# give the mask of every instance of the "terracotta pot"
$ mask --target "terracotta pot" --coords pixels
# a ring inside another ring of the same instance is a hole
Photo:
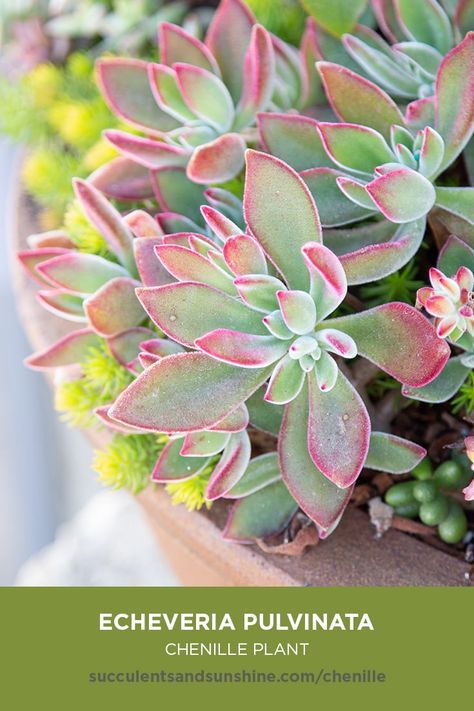
[[[366,513],[349,507],[337,531],[327,540],[312,548],[299,557],[294,557],[265,553],[256,546],[245,546],[224,541],[221,536],[228,503],[219,501],[210,512],[189,513],[183,506],[172,506],[169,497],[162,488],[150,486],[137,497],[149,520],[151,530],[183,585],[195,586],[338,586],[355,585],[378,586],[459,586],[469,584],[469,565],[448,554],[404,533],[392,530],[377,540]],[[33,349],[40,349],[76,327],[45,312],[35,301],[36,287],[15,262],[13,269],[19,313]],[[13,226],[11,237],[13,251],[25,247],[25,236],[38,230],[31,203],[19,189],[16,206],[17,224]]]

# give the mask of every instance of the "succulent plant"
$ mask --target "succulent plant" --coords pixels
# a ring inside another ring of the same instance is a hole
[[[224,243],[221,248],[201,235],[185,233],[166,235],[154,249],[162,265],[177,282],[137,290],[138,297],[150,317],[167,338],[189,350],[163,357],[144,371],[119,397],[108,413],[111,418],[128,426],[175,435],[211,430],[239,410],[257,392],[260,405],[285,406],[279,437],[279,460],[283,479],[298,503],[325,532],[335,523],[347,503],[354,482],[370,455],[370,447],[408,448],[416,460],[421,451],[417,446],[394,442],[381,433],[372,434],[366,406],[332,355],[342,359],[364,355],[402,382],[415,386],[429,382],[440,372],[450,352],[426,320],[412,307],[395,302],[351,316],[328,318],[344,299],[348,287],[343,268],[336,256],[321,243],[321,230],[316,206],[302,179],[286,164],[264,153],[248,152],[244,210],[248,228],[246,234],[213,209],[204,207],[203,212]],[[220,477],[216,469],[211,480],[218,487],[219,495],[224,497],[244,473],[235,456],[233,470]],[[376,341],[371,337],[375,328],[380,336]]]
[[[179,181],[186,187],[185,170],[189,181],[200,184],[225,183],[240,174],[244,165],[244,152],[248,144],[253,144],[256,139],[254,128],[256,112],[264,110],[300,108],[307,100],[308,84],[304,63],[295,48],[285,43],[256,23],[248,7],[240,0],[222,0],[203,42],[176,25],[162,22],[159,28],[160,63],[151,63],[123,58],[101,59],[97,66],[99,79],[103,94],[110,107],[120,118],[145,133],[145,137],[121,131],[106,131],[105,136],[121,154],[152,172],[155,191],[162,206],[166,209],[166,192]]]
[[[357,20],[369,21],[364,1],[345,5],[306,1],[320,24],[310,19],[298,52],[257,23],[242,0],[222,0],[203,41],[184,28],[165,22],[159,28],[160,63],[127,58],[102,58],[97,66],[102,93],[123,125],[104,134],[119,154],[84,180],[75,180],[76,201],[63,229],[31,236],[20,262],[42,286],[37,297],[45,308],[78,324],[78,329],[27,361],[32,368],[56,371],[73,396],[81,387],[81,407],[115,435],[111,445],[97,460],[102,479],[139,491],[148,480],[166,485],[173,499],[193,509],[223,497],[234,502],[223,536],[245,543],[282,531],[300,507],[315,523],[322,539],[336,528],[363,467],[396,475],[410,472],[426,455],[424,447],[390,433],[378,407],[401,384],[404,397],[434,403],[451,400],[472,372],[474,353],[472,290],[474,268],[473,187],[457,187],[471,177],[468,159],[474,122],[471,76],[474,62],[474,33],[453,32],[436,67],[433,98],[426,87],[409,96],[382,89],[365,76],[345,51],[338,37],[348,31],[370,44],[375,34]],[[431,286],[418,289],[417,305],[390,300],[391,283],[378,281],[397,277],[396,290],[409,302],[435,248],[440,249],[437,266],[430,271]],[[428,57],[430,37],[422,49],[416,17],[416,39],[388,49],[408,58],[413,49]],[[257,430],[275,437],[275,450],[254,456]],[[372,3],[381,28],[392,3]],[[136,477],[119,464],[137,457]],[[331,108],[315,105],[323,87]],[[428,0],[415,5],[433,13],[438,3]],[[392,5],[403,9],[404,26],[409,27],[406,2]],[[364,308],[363,298],[379,299],[372,308]],[[461,515],[450,509],[454,521],[459,534]],[[417,97],[404,111],[398,101]],[[459,11],[449,27],[461,27]],[[100,385],[110,367],[110,384]]]

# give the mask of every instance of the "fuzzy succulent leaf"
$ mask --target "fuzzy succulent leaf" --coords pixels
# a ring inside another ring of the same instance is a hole
[[[443,187],[436,187],[436,205],[444,210],[453,214],[474,225],[474,187],[455,188]]]
[[[315,303],[318,321],[322,321],[340,305],[347,294],[347,281],[345,273],[340,261],[327,247],[316,242],[307,242],[302,249],[303,258],[310,275],[310,293]]]
[[[414,387],[420,387],[429,383],[440,373],[449,357],[450,351],[449,346],[443,340],[436,337],[432,324],[412,306],[397,302],[382,305],[348,317],[344,316],[326,321],[324,327],[333,327],[350,335],[356,343],[359,353],[404,384]]]
[[[105,99],[111,110],[127,123],[147,132],[157,135],[175,128],[179,125],[175,120],[159,108],[150,89],[147,66],[145,61],[129,58],[108,58],[99,60],[96,65],[96,69],[100,88]]]
[[[289,490],[305,513],[323,529],[328,529],[338,520],[349,501],[352,491],[352,486],[344,490],[335,485],[317,469],[308,452],[308,430],[307,426],[309,409],[307,384],[306,383],[299,395],[286,406],[281,429],[278,446],[280,465],[282,476]]]
[[[160,59],[163,64],[170,66],[178,62],[191,64],[215,73],[219,75],[219,68],[216,61],[208,47],[201,41],[178,25],[167,22],[161,22],[159,26],[159,41]]]
[[[74,179],[74,189],[85,215],[91,223],[104,237],[110,248],[114,252],[125,267],[134,275],[135,271],[133,258],[132,243],[133,239],[130,231],[121,218],[120,214],[94,186],[84,180]]]
[[[322,141],[317,129],[317,121],[305,116],[293,114],[267,113],[260,113],[257,118],[260,140],[263,146],[268,152],[284,161],[298,172],[316,167],[332,167],[333,163],[325,151]]]
[[[436,193],[432,184],[419,173],[408,168],[400,167],[376,178],[365,187],[367,191],[379,209],[386,218],[396,223],[404,223],[416,220],[426,215],[434,204],[436,199]]]
[[[147,328],[141,327],[135,327],[107,339],[107,345],[111,353],[117,362],[124,367],[129,367],[132,362],[138,356],[142,343],[153,336],[153,331]]]
[[[243,368],[261,368],[270,365],[286,354],[288,344],[270,335],[254,335],[222,328],[218,328],[196,339],[195,344],[200,350],[214,358],[225,363],[237,365]]]
[[[276,452],[269,452],[251,459],[246,470],[241,478],[225,495],[225,499],[239,499],[244,498],[280,480],[281,476],[279,467],[278,456]]]
[[[440,271],[450,276],[455,274],[460,267],[464,266],[474,272],[474,249],[456,236],[451,235],[445,243],[439,254],[437,266]]]
[[[342,66],[328,62],[318,62],[317,67],[320,74],[327,97],[333,110],[342,122],[364,125],[374,129],[384,136],[387,141],[390,137],[390,129],[392,124],[403,125],[405,120],[398,107],[389,95],[372,82]]]
[[[224,432],[202,431],[187,434],[184,439],[180,452],[183,457],[194,457],[211,456],[220,453],[228,443],[230,437],[230,433]]]
[[[84,313],[83,300],[81,296],[73,294],[66,290],[58,289],[42,290],[36,294],[37,301],[48,311],[63,318],[74,322],[83,323],[87,322],[87,318]]]
[[[243,75],[243,88],[239,103],[236,109],[236,117],[234,128],[241,130],[253,122],[257,112],[265,110],[271,98],[273,92],[275,79],[275,57],[271,38],[268,32],[260,25],[255,25],[252,30],[251,39],[244,60]]]
[[[161,206],[164,211],[180,214],[198,224],[202,223],[200,208],[204,201],[202,186],[194,183],[187,177],[185,170],[174,167],[166,167],[158,170],[152,174],[152,182],[155,192],[156,197]]]
[[[234,107],[232,99],[224,83],[212,73],[204,69],[188,64],[174,64],[179,89],[188,108],[199,118],[210,125],[218,131],[224,132],[230,129],[234,118]]]
[[[166,483],[172,481],[184,481],[193,477],[207,467],[209,459],[199,456],[198,457],[182,456],[181,451],[183,444],[183,438],[171,439],[165,446],[162,451],[151,474],[151,480],[156,483]]]
[[[83,362],[90,349],[100,345],[100,338],[90,329],[81,329],[68,334],[60,339],[52,345],[26,358],[25,364],[34,369],[44,370],[77,364]]]
[[[403,386],[402,393],[405,397],[423,402],[436,403],[446,402],[456,394],[472,370],[461,363],[462,356],[450,358],[444,368],[433,381],[422,387],[413,387],[406,385]]]
[[[108,197],[119,201],[130,202],[139,202],[153,198],[154,194],[150,171],[142,165],[124,156],[118,156],[101,166],[89,176],[89,182],[102,193]]]
[[[235,289],[231,277],[204,256],[193,250],[179,245],[169,244],[164,244],[155,246],[155,253],[167,271],[179,281],[183,282],[192,281],[206,283],[231,295],[235,294]]]
[[[361,398],[350,382],[339,371],[335,384],[329,391],[323,392],[313,375],[309,377],[309,410],[308,433],[308,451],[316,467],[333,483],[343,489],[350,487],[358,476],[363,466],[368,452],[371,428],[369,415]]]
[[[359,173],[372,174],[377,166],[394,160],[394,155],[382,135],[377,131],[371,128],[355,124],[343,123],[338,124],[334,123],[319,122],[318,127],[324,145],[329,156],[337,165]]]
[[[317,205],[321,223],[323,227],[333,227],[355,222],[365,219],[376,209],[371,199],[362,186],[362,191],[367,199],[369,209],[365,209],[352,199],[348,199],[339,186],[338,179],[345,174],[332,168],[322,167],[324,168],[313,168],[299,173],[308,187]]]
[[[425,230],[425,219],[404,224],[397,229],[388,241],[377,244],[371,244],[339,256],[339,258],[346,274],[348,285],[368,283],[383,278],[395,272],[405,265],[418,251],[422,243]]]
[[[322,27],[336,37],[339,37],[346,32],[350,32],[355,26],[360,16],[364,11],[367,5],[367,0],[354,0],[349,3],[345,0],[302,0],[303,5],[309,14],[313,16]]]
[[[200,184],[224,183],[236,177],[243,170],[246,144],[242,136],[236,133],[227,133],[196,148],[187,166],[187,176],[193,181]]]
[[[283,408],[282,406],[267,402],[264,398],[265,390],[264,385],[253,393],[246,402],[248,410],[251,425],[271,435],[278,436],[283,415]]]
[[[435,103],[435,128],[444,140],[445,146],[445,152],[442,167],[446,167],[451,164],[467,143],[471,136],[474,128],[474,89],[473,85],[474,69],[474,32],[469,32],[461,43],[449,52],[443,60],[439,69],[436,80]]]
[[[274,368],[264,397],[265,401],[273,404],[282,405],[292,401],[299,393],[305,381],[305,373],[298,361],[286,355]]]
[[[168,144],[162,141],[154,140],[136,135],[124,131],[111,129],[104,132],[105,137],[120,153],[152,171],[167,166],[186,166],[188,157],[188,153],[183,147]]]
[[[142,373],[118,398],[112,408],[111,415],[118,421],[152,431],[161,432],[190,432],[211,428],[234,410],[250,396],[269,376],[269,368],[257,369],[249,368],[243,369],[220,362],[202,353],[195,352],[172,355],[162,359]]]
[[[237,501],[232,509],[223,533],[224,539],[242,543],[253,543],[255,539],[264,538],[279,533],[290,521],[297,510],[298,506],[286,487],[283,483],[277,481]]]
[[[135,294],[135,289],[141,284],[128,277],[118,277],[107,282],[94,294],[84,301],[84,310],[91,327],[100,335],[107,337],[113,336],[141,324],[145,318],[145,314]]]
[[[408,440],[383,432],[372,432],[367,456],[364,467],[393,474],[399,474],[406,473],[410,471],[421,462],[426,455],[426,450],[422,447]]]
[[[268,333],[261,321],[261,317],[242,303],[219,290],[205,284],[184,282],[155,288],[137,289],[137,295],[145,310],[151,318],[168,337],[187,347],[193,348],[196,340],[205,334],[220,327],[263,335]]]
[[[155,247],[163,243],[163,238],[159,236],[157,237],[139,237],[135,238],[133,244],[135,261],[140,279],[142,283],[145,287],[158,286],[172,282],[173,278],[156,257]]]
[[[321,228],[316,206],[308,188],[300,177],[287,165],[277,158],[255,151],[247,151],[247,174],[244,197],[244,212],[247,223],[252,233],[271,260],[286,278],[290,288],[305,289],[308,285],[308,279],[300,249],[308,241],[321,242]]]
[[[395,0],[395,6],[399,23],[409,38],[436,48],[443,54],[449,51],[453,42],[452,30],[448,15],[444,11],[440,4],[434,0],[424,0],[424,2],[413,2],[413,0]]]
[[[246,431],[232,434],[224,450],[221,458],[214,469],[209,480],[206,490],[206,498],[211,501],[226,495],[228,491],[237,484],[244,474],[250,461],[251,449],[250,439]]]
[[[123,267],[97,255],[81,253],[70,251],[43,262],[37,266],[37,271],[50,284],[78,294],[91,294],[113,278],[129,276],[127,272]]]

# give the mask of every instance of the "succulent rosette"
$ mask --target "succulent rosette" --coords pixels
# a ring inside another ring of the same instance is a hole
[[[367,408],[352,384],[344,361],[361,354],[404,383],[417,387],[432,381],[444,366],[450,351],[426,319],[415,308],[399,303],[387,304],[355,315],[328,318],[344,300],[348,284],[342,264],[323,243],[316,203],[301,178],[285,163],[264,153],[248,152],[244,207],[247,229],[245,233],[213,209],[205,206],[202,211],[215,232],[215,243],[202,235],[186,233],[166,235],[155,249],[158,260],[177,282],[138,289],[138,297],[151,319],[167,337],[185,350],[162,358],[148,368],[121,394],[108,413],[113,420],[142,430],[168,433],[173,439],[184,436],[180,455],[192,454],[193,433],[212,432],[247,405],[250,420],[271,431],[265,424],[268,409],[276,408],[277,419],[283,415],[279,433],[278,454],[281,477],[296,501],[325,533],[338,521],[349,499],[353,484],[365,463],[371,467],[371,449],[399,449],[416,460],[423,454],[419,447],[382,433],[372,433]],[[237,455],[223,473],[215,471],[208,485],[214,495],[227,496],[246,473]],[[206,454],[214,454],[214,439],[223,445],[226,436],[214,437]]]
[[[308,99],[309,81],[305,64],[297,50],[258,25],[248,8],[241,0],[223,0],[215,14],[204,41],[198,39],[179,26],[164,22],[159,27],[160,64],[124,58],[109,58],[98,61],[97,68],[99,81],[104,97],[113,111],[121,118],[143,132],[144,136],[116,130],[105,131],[105,136],[126,160],[120,158],[97,175],[101,185],[112,197],[118,172],[124,189],[133,195],[134,174],[142,174],[145,182],[147,171],[151,171],[153,187],[163,209],[167,209],[167,195],[178,188],[184,193],[203,194],[187,182],[204,185],[222,183],[239,176],[244,166],[244,153],[247,145],[255,142],[255,116],[258,111],[301,107]]]

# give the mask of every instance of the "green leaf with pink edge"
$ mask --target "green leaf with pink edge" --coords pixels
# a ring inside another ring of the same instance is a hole
[[[441,64],[436,78],[435,101],[435,128],[444,140],[445,146],[445,153],[441,168],[445,168],[450,165],[459,154],[470,139],[474,128],[474,32],[469,32],[460,44],[455,47],[445,56]]]
[[[166,244],[155,246],[155,252],[158,258],[171,275],[175,277],[178,281],[191,281],[205,283],[223,291],[231,295],[236,295],[236,291],[231,278],[219,268],[202,255],[190,249],[178,245]]]
[[[287,350],[287,344],[271,335],[254,335],[222,328],[218,328],[196,339],[195,345],[199,350],[220,361],[245,368],[262,368],[270,365],[286,354]]]
[[[70,251],[64,254],[54,257],[38,265],[37,272],[51,284],[78,294],[92,294],[104,284],[114,278],[124,276],[129,276],[127,271],[123,267],[97,255]]]
[[[94,409],[94,414],[101,424],[109,429],[122,434],[145,434],[145,432],[136,428],[131,427],[120,424],[114,421],[108,414],[111,404],[106,404],[108,405],[100,406]]]
[[[100,346],[101,340],[91,329],[81,329],[65,335],[52,345],[40,351],[33,354],[25,359],[25,363],[28,367],[40,370],[44,370],[77,364],[85,360],[91,348],[96,348]]]
[[[280,429],[283,415],[283,407],[263,400],[266,390],[266,385],[255,391],[246,402],[249,414],[251,425],[256,428],[276,437],[277,437]]]
[[[238,133],[227,133],[208,143],[203,144],[195,149],[187,167],[187,176],[194,182],[201,184],[224,183],[238,176],[244,167],[244,156],[246,148],[245,140]]]
[[[343,174],[339,174],[335,179],[337,187],[346,198],[365,210],[372,211],[376,211],[377,207],[365,188],[365,184],[348,177],[343,176]]]
[[[270,373],[271,368],[255,369],[237,368],[211,358],[203,353],[194,352],[173,355],[163,358],[140,375],[118,398],[113,406],[111,414],[116,420],[156,432],[189,432],[212,428],[217,423],[226,417],[242,403],[266,380]]]
[[[414,132],[422,130],[428,125],[434,128],[435,122],[435,112],[434,97],[428,97],[416,100],[408,104],[405,113],[405,118],[407,126]]]
[[[183,438],[179,438],[170,440],[163,449],[159,457],[151,474],[151,481],[157,483],[163,483],[179,481],[184,481],[192,478],[205,469],[210,462],[210,458],[200,457],[184,457],[180,454],[183,443]]]
[[[322,104],[324,101],[324,94],[319,75],[316,69],[316,62],[318,58],[318,49],[315,26],[314,20],[308,18],[306,22],[305,29],[300,44],[300,48],[302,79],[302,84],[301,107],[305,108]]]
[[[423,132],[423,139],[419,157],[419,171],[423,176],[433,180],[441,166],[444,154],[444,142],[440,135],[428,125]]]
[[[299,335],[303,335],[313,330],[316,323],[316,307],[313,299],[307,292],[297,291],[281,290],[276,294],[283,319],[287,327],[294,333]]]
[[[147,62],[138,59],[126,58],[107,58],[96,61],[96,69],[99,87],[107,103],[113,112],[127,123],[148,133],[160,135],[179,126],[176,121],[158,107],[151,91],[148,77]]]
[[[183,148],[179,146],[173,145],[128,133],[124,131],[113,129],[109,129],[104,132],[104,137],[123,155],[145,167],[152,170],[168,166],[186,166],[189,157],[188,152]]]
[[[147,287],[154,286],[158,286],[173,282],[173,278],[161,263],[156,256],[155,247],[163,243],[163,237],[136,237],[133,244],[135,260],[141,282]]]
[[[73,184],[75,193],[85,215],[93,227],[97,229],[107,242],[108,246],[132,275],[136,273],[135,269],[132,244],[133,238],[129,229],[123,221],[120,214],[96,187],[81,179],[74,179]]]
[[[222,497],[239,482],[246,470],[250,460],[251,452],[251,445],[249,437],[245,430],[241,432],[233,434],[230,437],[220,460],[215,467],[208,482],[205,495],[208,500],[214,500]]]
[[[353,35],[345,35],[342,39],[343,46],[349,54],[366,73],[376,82],[381,85],[393,95],[409,99],[418,97],[419,80],[404,71],[396,60],[379,48],[373,46]]]
[[[279,467],[278,456],[276,452],[270,452],[251,459],[244,474],[238,482],[226,493],[224,498],[229,499],[242,499],[276,482],[281,480],[281,476]]]
[[[378,131],[387,141],[390,137],[390,129],[392,124],[404,125],[404,118],[398,107],[388,94],[383,91],[375,84],[345,67],[328,62],[318,62],[317,67],[322,80],[326,95],[333,110],[340,120],[348,123],[365,125]]]
[[[140,283],[132,279],[124,277],[118,277],[108,282],[93,295],[84,301],[84,310],[91,326],[96,333],[105,337],[111,337],[141,324],[146,317],[142,307],[135,294],[135,289],[140,286]]]
[[[415,222],[405,224],[399,227],[389,241],[379,244],[368,245],[352,252],[338,256],[346,274],[348,284],[353,285],[366,283],[380,279],[399,270],[417,253],[423,240],[426,220],[422,219]]]
[[[315,465],[331,482],[342,489],[346,489],[354,483],[363,467],[368,452],[371,428],[370,419],[364,403],[354,387],[339,370],[336,382],[329,391],[322,392],[316,381],[315,372],[308,375],[309,394],[308,445],[309,454]]]
[[[284,161],[296,170],[300,171],[317,167],[330,167],[334,165],[325,150],[320,136],[317,129],[317,121],[305,116],[295,114],[261,113],[257,115],[257,122],[261,144],[265,150]]]
[[[123,219],[136,238],[153,238],[163,236],[163,232],[156,220],[156,219],[144,210],[136,209],[124,216]]]
[[[53,289],[51,290],[42,290],[36,293],[36,297],[38,301],[45,309],[58,316],[67,320],[79,323],[87,322],[87,318],[84,313],[83,304],[83,297],[69,293],[69,291],[60,289]]]
[[[196,120],[196,116],[184,102],[180,89],[177,82],[176,72],[171,68],[161,64],[150,63],[148,66],[148,74],[151,90],[154,98],[158,106],[175,120],[180,123],[188,123]],[[212,132],[210,128],[208,130]]]
[[[208,431],[203,431],[186,434],[180,453],[184,457],[201,457],[205,456],[209,457],[217,454],[222,451],[228,442],[231,435],[227,433]]]
[[[149,329],[144,327],[134,327],[117,335],[107,339],[107,345],[112,355],[122,366],[127,367],[138,355],[141,349],[141,344],[152,338],[155,333]]]
[[[187,106],[196,116],[210,125],[218,131],[224,132],[229,130],[233,122],[235,113],[232,98],[224,83],[212,73],[200,68],[187,64],[174,64],[179,89]]]
[[[407,398],[424,402],[433,403],[440,403],[445,402],[454,397],[472,369],[464,366],[461,361],[462,356],[458,356],[450,359],[447,363],[444,368],[435,379],[423,387],[416,388],[404,385],[402,389],[402,394]]]
[[[241,228],[226,216],[213,207],[204,204],[201,208],[202,216],[209,227],[214,233],[220,241],[225,243],[228,238],[237,235],[241,234]]]
[[[326,30],[336,37],[339,37],[346,32],[353,30],[367,5],[367,0],[352,0],[350,3],[345,0],[302,0],[302,3],[307,12]]]
[[[367,457],[364,466],[374,470],[386,472],[393,474],[401,474],[409,472],[423,460],[426,455],[426,450],[422,447],[406,439],[390,434],[383,432],[372,432]]]
[[[338,178],[345,178],[344,173],[331,168],[313,168],[300,173],[314,198],[317,205],[321,223],[323,227],[335,227],[365,219],[371,216],[376,207],[361,185],[361,190],[369,206],[369,210],[365,209],[347,196],[339,187]]]
[[[321,242],[321,227],[316,206],[307,186],[294,170],[275,157],[249,150],[247,154],[247,172],[244,196],[244,213],[246,221],[252,233],[276,267],[285,277],[290,288],[301,289],[307,288],[309,280],[301,253],[301,247],[308,241]]]
[[[241,276],[249,274],[267,274],[267,265],[265,256],[259,244],[249,235],[239,234],[237,235],[228,237],[223,248],[223,256],[228,266],[235,276]]]
[[[43,249],[75,249],[76,245],[75,244],[64,230],[50,230],[48,231],[29,235],[26,240],[29,249],[33,251]]]
[[[329,529],[333,523],[337,521],[349,502],[352,491],[352,486],[345,490],[341,489],[324,476],[314,464],[308,452],[308,415],[309,411],[308,388],[306,383],[298,397],[286,406],[280,433],[278,452],[282,477],[289,490],[304,512],[316,523],[324,529]]]
[[[403,228],[383,219],[360,226],[350,227],[343,227],[335,229],[325,229],[323,236],[325,245],[340,258],[343,255],[360,250],[364,247],[383,243],[392,239],[397,231]]]
[[[204,195],[210,206],[219,211],[236,224],[239,228],[240,232],[244,232],[246,228],[243,217],[242,200],[225,189],[217,187],[209,187],[204,191]]]
[[[327,320],[323,327],[332,327],[345,332],[353,338],[358,348],[358,353],[372,362],[404,384],[416,387],[420,387],[429,383],[440,373],[449,357],[450,349],[446,342],[437,337],[434,327],[418,310],[411,306],[400,302],[393,302],[376,307],[357,314]]]
[[[462,37],[474,26],[474,3],[470,0],[461,0],[461,2],[454,0],[445,0],[445,4],[454,5],[453,14],[454,23]],[[449,7],[444,8],[449,11]]]
[[[303,386],[306,376],[298,361],[287,355],[276,365],[273,371],[264,397],[265,401],[274,404],[282,405],[286,404],[297,397]]]
[[[242,91],[243,71],[245,52],[251,38],[251,34],[255,19],[246,5],[240,0],[223,0],[218,6],[206,36],[205,42],[218,62],[224,80],[235,102],[239,99]]]
[[[222,420],[212,426],[211,430],[215,432],[233,433],[240,432],[248,427],[249,421],[249,414],[245,404],[241,404],[232,412]]]
[[[162,210],[183,215],[191,220],[198,225],[202,224],[202,220],[200,208],[204,201],[203,188],[199,185],[192,182],[186,175],[185,171],[180,168],[162,168],[152,174],[152,182],[155,194]]]
[[[285,285],[277,278],[267,274],[249,275],[235,278],[234,284],[242,300],[251,308],[264,313],[268,313],[273,311],[278,308],[278,302],[276,294],[280,290],[285,289]]]
[[[160,228],[164,234],[170,234],[182,232],[199,232],[203,227],[197,224],[187,217],[178,213],[172,212],[162,212],[157,214],[155,218]]]
[[[252,543],[257,539],[263,539],[281,532],[290,522],[297,510],[298,506],[283,482],[277,481],[237,501],[232,508],[222,535],[225,540],[241,543]]]
[[[144,288],[136,290],[137,296],[149,316],[168,337],[187,347],[194,348],[195,340],[201,336],[220,327],[263,335],[268,333],[261,320],[261,316],[247,307],[238,300],[231,297],[219,290],[204,284],[182,282],[155,288]]]
[[[32,277],[38,284],[50,286],[51,282],[39,273],[36,268],[40,264],[53,258],[62,255],[66,254],[71,250],[57,247],[46,247],[48,248],[29,249],[18,252],[16,256],[19,262],[29,277]]]
[[[435,189],[431,183],[419,173],[407,168],[400,168],[384,174],[367,184],[366,189],[381,213],[389,220],[398,224],[416,220],[426,215],[434,205],[436,197]]]
[[[443,246],[439,254],[437,265],[438,269],[451,278],[462,265],[474,271],[474,249],[452,234]]]
[[[140,202],[155,197],[149,169],[124,156],[118,156],[101,166],[89,176],[89,182],[108,197],[117,200],[127,202]]]
[[[256,113],[265,109],[269,103],[273,92],[275,77],[275,57],[270,34],[260,25],[255,25],[252,30],[251,40],[244,59],[243,82],[242,94],[236,109],[236,115],[233,128],[237,130],[241,130],[254,122]]]
[[[176,353],[183,352],[186,350],[177,343],[167,338],[159,338],[155,337],[141,342],[140,346],[142,351],[146,353],[155,355],[159,358]]]
[[[215,73],[219,74],[219,68],[213,55],[206,45],[194,36],[179,26],[168,22],[160,22],[158,30],[158,39],[159,43],[160,59],[163,64],[170,66],[178,62],[182,62],[194,65]]]
[[[318,321],[322,321],[341,304],[347,294],[347,281],[343,267],[338,258],[326,247],[316,242],[309,242],[301,249],[305,263],[310,275],[310,293],[315,303]]]
[[[445,187],[436,187],[436,205],[449,212],[465,220],[471,224],[474,224],[474,187],[455,188]]]
[[[394,160],[394,155],[382,135],[373,129],[355,124],[343,123],[338,124],[332,123],[318,122],[318,128],[325,148],[329,156],[335,163],[343,168],[347,168],[356,172],[371,175],[377,166]]]
[[[452,234],[457,236],[468,245],[474,247],[474,225],[458,216],[435,205],[430,214],[430,222],[432,222],[436,229],[440,230],[440,234],[448,235]]]
[[[453,43],[453,34],[449,18],[439,3],[432,0],[425,0],[421,2],[415,2],[411,0],[395,0],[395,6],[399,23],[409,39],[437,48],[442,55],[449,51]]]

